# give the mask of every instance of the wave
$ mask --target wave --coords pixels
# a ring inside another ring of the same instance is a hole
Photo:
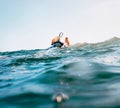
[[[65,106],[67,108],[78,106],[77,108],[84,107],[90,107],[95,108],[100,106],[107,107],[105,106],[111,107],[120,106],[119,101],[114,100],[120,100],[119,94],[120,94],[119,90],[120,88],[119,84],[120,80],[120,38],[114,37],[110,39],[103,42],[95,43],[79,43],[67,48],[60,49],[56,48],[48,49],[23,50],[10,52],[1,52],[0,55],[0,103],[1,107],[7,108],[12,107],[32,107],[30,103],[33,102],[33,107],[40,107],[53,108],[54,103],[52,97],[55,97],[58,93],[67,95],[69,97],[68,101],[62,104],[57,104],[56,108]]]
[[[102,42],[94,43],[86,43],[88,42],[81,43],[77,43],[72,45],[71,47],[76,47],[74,48],[78,47],[77,48],[86,46],[91,45],[92,46],[96,46],[101,45],[102,46],[107,45],[116,44],[120,42],[120,38],[116,37],[113,37],[113,38],[106,40]]]
[[[42,49],[28,50],[24,50],[8,52],[2,52],[0,53],[0,57],[1,65],[4,66],[14,66],[21,65],[27,63],[32,63],[43,62],[54,61],[63,57],[75,56],[79,56],[90,57],[90,59],[98,61],[101,61],[105,63],[112,63],[116,61],[119,65],[119,60],[120,48],[119,50],[120,44],[120,38],[116,37],[114,37],[110,39],[102,42],[96,43],[77,43],[68,48],[59,49],[55,48],[49,49]],[[112,56],[113,54],[113,58]]]

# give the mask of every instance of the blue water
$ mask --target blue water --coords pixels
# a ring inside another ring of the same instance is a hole
[[[111,108],[120,107],[120,39],[114,38],[107,41],[99,43],[93,44],[83,43],[85,44],[77,44],[72,46],[68,48],[61,48],[63,49],[58,48],[44,49],[28,50],[24,50],[8,52],[0,52],[0,108]],[[57,100],[58,94],[63,98]]]

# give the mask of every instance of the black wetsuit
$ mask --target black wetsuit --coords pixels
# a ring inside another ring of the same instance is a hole
[[[62,42],[58,41],[53,44],[54,47],[58,47],[61,48],[64,44]]]

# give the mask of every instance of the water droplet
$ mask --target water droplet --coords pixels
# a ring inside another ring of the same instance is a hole
[[[53,95],[52,100],[58,103],[64,102],[65,101],[69,99],[68,95],[67,95],[63,93],[55,93],[57,94]]]

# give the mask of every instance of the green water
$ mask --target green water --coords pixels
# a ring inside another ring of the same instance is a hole
[[[114,39],[102,43],[92,44],[86,44],[82,45],[82,46],[78,44],[69,48],[60,49],[58,48],[47,49],[29,50],[25,50],[9,52],[0,52],[0,108],[111,108],[120,107],[120,39],[114,40]],[[64,95],[68,98],[60,100],[61,102],[56,101],[57,95],[58,94]]]

